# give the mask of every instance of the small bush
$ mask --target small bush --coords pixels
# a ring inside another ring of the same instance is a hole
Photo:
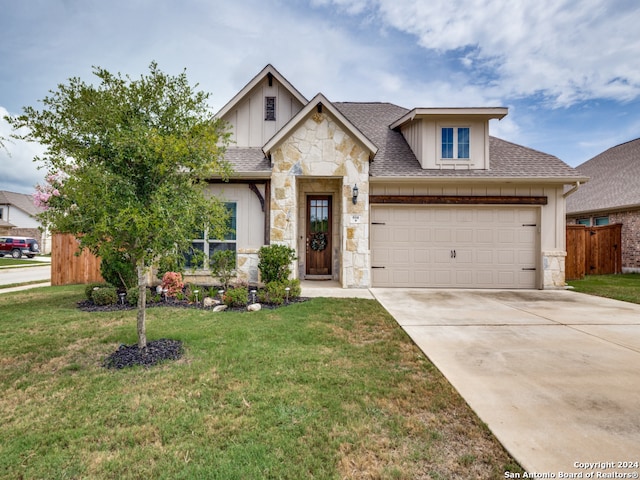
[[[94,289],[107,287],[110,286],[106,283],[103,282],[99,283],[95,282],[86,285],[85,288],[84,292],[87,300],[93,300],[92,296],[93,294]]]
[[[126,300],[129,305],[133,306],[137,306],[139,297],[139,291],[138,287],[132,287],[126,291]],[[146,294],[145,301],[146,299],[146,304],[150,304],[153,301],[154,295],[151,291],[147,289]]]
[[[279,245],[275,244],[261,247],[258,254],[259,258],[259,262],[258,267],[260,271],[262,280],[265,284],[276,281],[287,281],[291,273],[290,264],[296,259],[295,250],[285,245]]]
[[[237,287],[227,290],[223,297],[223,303],[230,307],[243,307],[247,305],[248,299],[248,291],[247,287]]]
[[[213,253],[210,263],[212,274],[220,280],[225,290],[229,290],[229,285],[231,278],[235,275],[236,259],[236,254],[234,250],[218,250]]]
[[[104,305],[111,305],[116,304],[118,300],[118,296],[116,288],[112,287],[103,287],[93,291],[92,295],[92,299],[95,305],[103,306]]]
[[[127,289],[137,285],[137,270],[135,265],[131,260],[126,252],[115,251],[101,256],[101,266],[100,268],[102,277],[110,284],[120,289]]]
[[[126,297],[127,303],[131,306],[137,306],[138,301],[139,297],[139,291],[137,287],[132,287],[134,288],[129,288],[126,292]],[[148,295],[147,298],[148,300]]]
[[[184,285],[181,273],[177,272],[166,272],[163,277],[162,282],[162,288],[167,290],[167,296],[176,297],[178,293],[182,293]]]
[[[300,281],[296,279],[294,280],[290,280],[279,282],[270,282],[266,284],[264,289],[259,292],[259,301],[262,303],[268,303],[276,305],[283,305],[287,300],[291,301],[300,297],[301,293]],[[286,287],[290,289],[287,295]]]

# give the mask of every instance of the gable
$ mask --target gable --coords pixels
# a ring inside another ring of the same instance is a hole
[[[227,122],[231,128],[232,141],[236,147],[260,148],[274,135],[280,130],[306,105],[307,101],[274,67],[268,65],[255,77],[229,102],[215,116]]]
[[[311,117],[316,118],[322,118],[323,115],[330,115],[333,120],[349,136],[362,145],[363,149],[369,151],[369,158],[375,156],[379,148],[365,135],[346,117],[321,94],[317,94],[289,123],[285,128],[281,130],[264,145],[263,150],[266,156],[269,157],[272,150],[278,146],[290,136],[301,125]]]

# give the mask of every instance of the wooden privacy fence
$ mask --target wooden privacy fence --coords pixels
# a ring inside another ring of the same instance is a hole
[[[567,225],[566,232],[567,255],[565,265],[565,276],[567,280],[581,279],[586,275],[622,273],[621,238],[622,223],[604,226],[592,227],[581,225]]]
[[[80,255],[76,255],[78,252],[78,242],[73,234],[66,234],[56,233],[52,235],[51,281],[52,285],[84,284],[104,281],[100,273],[100,259],[85,249]]]

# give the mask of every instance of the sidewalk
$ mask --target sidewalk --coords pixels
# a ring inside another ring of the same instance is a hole
[[[0,295],[6,293],[21,291],[34,288],[51,286],[51,282],[42,282],[44,283],[40,283],[20,286],[8,288],[1,288],[0,286]]]
[[[312,297],[349,298],[357,298],[374,299],[374,297],[368,288],[342,288],[338,281],[319,281],[301,280],[302,297]]]

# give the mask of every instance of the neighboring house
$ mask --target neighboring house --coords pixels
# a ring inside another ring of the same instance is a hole
[[[257,282],[257,252],[262,245],[273,243],[290,245],[298,254],[293,274],[300,279],[334,279],[346,288],[387,287],[529,288],[556,288],[564,286],[565,234],[565,186],[585,181],[585,177],[553,156],[489,136],[489,120],[504,118],[507,108],[417,108],[410,110],[388,103],[333,103],[320,93],[309,101],[272,66],[268,65],[216,114],[230,124],[234,141],[225,154],[236,172],[229,184],[211,179],[210,191],[224,199],[232,211],[235,233],[225,240],[195,239],[193,245],[208,255],[216,249],[235,249],[240,279]]]
[[[41,253],[50,253],[50,238],[46,232],[43,233],[40,222],[35,216],[41,211],[34,204],[33,198],[31,195],[6,191],[0,191],[0,235],[7,235],[31,237],[37,239],[40,246]]]
[[[640,272],[640,138],[612,147],[575,168],[582,174],[590,178],[589,182],[581,187],[567,199],[567,223],[594,226],[622,223],[622,272]]]

